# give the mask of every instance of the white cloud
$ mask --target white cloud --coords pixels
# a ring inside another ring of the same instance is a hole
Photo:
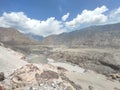
[[[79,27],[84,24],[96,24],[103,23],[107,21],[107,15],[106,17],[103,13],[107,11],[109,9],[105,6],[101,6],[103,7],[98,7],[92,11],[93,10],[83,10],[81,14],[78,14],[76,18],[75,18],[71,21],[66,22],[66,27],[70,28],[75,29]]]
[[[22,12],[15,12],[7,13],[5,12],[0,18],[0,24],[1,22],[0,26],[3,27],[13,27],[25,33],[30,33],[28,32],[33,33],[39,35],[47,36],[53,34],[58,34],[66,31],[67,30],[63,28],[63,26],[62,22],[57,20],[53,17],[48,18],[47,20],[43,21],[38,20],[29,18]]]
[[[71,13],[68,13],[62,17],[62,21],[66,21],[70,14]]]
[[[112,12],[111,13],[111,17],[115,17],[116,15],[120,15],[120,7],[116,9]]]
[[[14,12],[8,13],[4,12],[2,16],[0,16],[0,27],[12,27],[17,29],[22,32],[27,33],[33,33],[38,35],[47,36],[53,34],[58,34],[69,31],[78,29],[83,26],[85,25],[86,26],[91,25],[102,24],[113,23],[120,22],[120,7],[112,11],[109,11],[110,14],[105,15],[104,13],[109,9],[105,6],[101,6],[103,7],[97,7],[96,9],[92,10],[83,10],[81,14],[78,14],[74,19],[70,21],[66,21],[70,14],[68,12],[67,14],[63,16],[61,21],[56,20],[55,17],[51,17],[46,20],[42,20],[42,21],[40,20],[32,19],[28,17],[22,12]]]
[[[120,7],[116,9],[112,11],[111,12],[109,16],[108,14],[109,22],[111,23],[115,23],[120,22]]]

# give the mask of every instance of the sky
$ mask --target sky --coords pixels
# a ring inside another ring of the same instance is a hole
[[[33,34],[45,36],[45,37],[54,34],[59,34],[64,32],[68,32],[81,29],[82,28],[94,25],[101,25],[120,22],[120,0],[0,0],[0,27],[10,27],[15,28],[21,32],[26,33],[33,33]]]

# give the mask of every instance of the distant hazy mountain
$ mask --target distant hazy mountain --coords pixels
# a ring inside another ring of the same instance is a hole
[[[41,41],[43,38],[43,36],[32,34],[34,33],[26,33],[26,34],[28,37],[38,41]]]
[[[21,44],[34,44],[37,42],[32,39],[28,38],[25,34],[21,33],[17,30],[13,28],[6,28],[0,27],[0,42],[2,42],[6,44],[12,45]]]
[[[88,27],[80,30],[72,31],[74,32],[65,33],[58,35],[52,35],[45,38],[44,39],[42,42],[43,44],[58,45],[65,45],[73,47],[85,46],[104,47],[120,47],[120,23],[115,24],[103,25],[98,26],[94,26]]]

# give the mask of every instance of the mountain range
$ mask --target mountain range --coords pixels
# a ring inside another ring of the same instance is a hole
[[[58,35],[52,35],[47,37],[43,39],[42,43],[48,45],[65,45],[71,47],[79,47],[83,46],[94,47],[120,47],[120,23],[118,23],[114,24],[102,25],[96,26],[92,26],[78,30],[67,33],[63,33]]]
[[[116,47],[114,48],[120,47],[120,23],[118,23],[114,24],[102,25],[96,26],[92,26],[78,30],[72,31],[73,32],[64,33],[57,35],[51,35],[47,37],[43,37],[38,35],[35,35],[31,33],[24,34],[13,28],[6,28],[0,27],[0,41],[7,44],[36,44],[38,42],[42,43],[40,44],[49,45],[64,45],[70,47]]]

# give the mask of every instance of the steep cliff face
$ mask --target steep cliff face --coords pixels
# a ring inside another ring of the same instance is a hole
[[[100,47],[120,47],[120,23],[116,23],[118,24],[103,25],[99,26],[93,26],[79,30],[74,31],[69,33],[64,33],[59,35],[55,35],[49,36],[43,39],[42,43],[44,44],[53,45],[65,45],[74,47],[85,46]]]

